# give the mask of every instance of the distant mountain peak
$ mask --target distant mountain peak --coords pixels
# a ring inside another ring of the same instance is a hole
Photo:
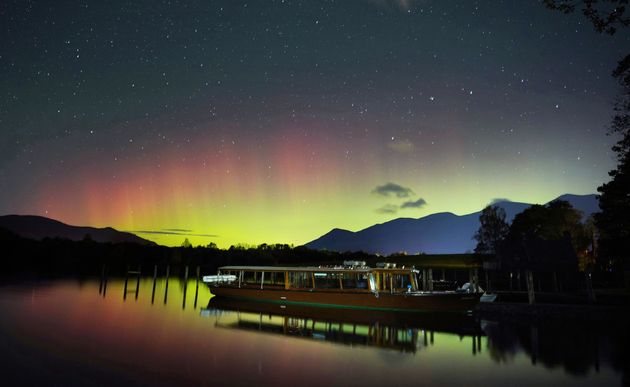
[[[0,217],[0,227],[8,230],[22,237],[40,240],[46,238],[62,238],[77,241],[83,240],[88,235],[94,241],[102,243],[115,243],[128,242],[146,245],[155,245],[155,243],[128,232],[122,232],[110,227],[101,228],[87,227],[69,225],[54,219],[36,215],[6,215]]]
[[[402,251],[413,253],[422,252],[432,254],[462,253],[474,250],[475,244],[473,237],[479,226],[479,217],[481,210],[467,215],[457,215],[450,212],[443,212],[431,214],[420,218],[398,218],[382,223],[376,224],[355,232],[336,228],[305,245],[310,248],[337,251],[363,251],[371,253],[377,252],[386,255]],[[564,194],[553,200],[565,200],[571,203],[573,207],[583,212],[585,217],[599,210],[595,194],[583,195]],[[532,204],[505,200],[501,200],[493,203],[506,211],[506,221],[511,222],[515,215],[527,209]]]

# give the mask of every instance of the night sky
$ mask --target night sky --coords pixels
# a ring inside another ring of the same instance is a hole
[[[474,212],[498,198],[541,204],[565,193],[593,194],[616,163],[610,148],[616,138],[605,135],[618,88],[610,74],[630,46],[630,36],[624,30],[614,36],[598,34],[579,12],[571,15],[550,11],[537,1],[390,1],[386,0],[290,1],[8,1],[0,3],[0,214],[38,214],[76,225],[107,226],[134,232],[163,244],[179,245],[186,235],[194,244],[217,243],[221,248],[238,243],[305,243],[336,227],[356,230],[399,217],[419,217],[444,210],[460,214]]]

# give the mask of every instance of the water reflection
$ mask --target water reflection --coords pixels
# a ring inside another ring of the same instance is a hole
[[[602,366],[606,365],[623,375],[624,384],[630,383],[630,336],[625,318],[620,316],[619,320],[596,322],[583,322],[556,320],[532,323],[513,321],[482,321],[482,328],[488,337],[488,350],[491,357],[496,363],[511,363],[520,352],[527,354],[532,365],[540,365],[549,369],[560,368],[573,376],[584,376],[601,371]]]
[[[456,334],[462,339],[466,336],[472,337],[473,354],[481,350],[481,329],[473,316],[461,314],[427,314],[383,312],[348,309],[313,307],[214,298],[209,303],[208,308],[202,309],[201,316],[216,317],[215,326],[221,328],[251,331],[354,346],[363,346],[393,349],[403,352],[414,352],[434,344],[435,332]],[[234,312],[237,319],[226,322],[220,318],[227,312]]]
[[[297,381],[302,387],[327,385],[352,386],[421,384],[430,386],[461,385],[497,386],[514,385],[618,386],[628,382],[630,344],[625,320],[611,320],[598,324],[573,321],[521,321],[483,316],[387,313],[236,302],[213,298],[207,287],[193,279],[167,278],[139,278],[130,276],[125,290],[125,279],[25,283],[0,287],[0,366],[4,385],[201,385],[281,385]]]
[[[215,328],[245,331],[353,346],[375,347],[413,353],[436,345],[435,336],[456,335],[460,342],[470,342],[471,354],[478,355],[486,350],[490,359],[496,364],[513,364],[519,362],[523,355],[527,357],[531,366],[549,369],[560,369],[574,376],[584,377],[599,374],[603,364],[623,376],[622,384],[627,385],[630,372],[630,336],[623,319],[598,323],[582,321],[547,320],[543,322],[519,321],[486,316],[457,314],[369,312],[357,310],[300,306],[213,298],[201,312],[201,316],[215,319]],[[237,317],[225,319],[225,315]]]

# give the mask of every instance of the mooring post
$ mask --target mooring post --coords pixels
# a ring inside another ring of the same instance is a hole
[[[478,291],[478,286],[477,269],[471,269],[473,268],[469,269],[469,283],[472,288],[473,292],[477,293]]]
[[[534,304],[535,300],[534,282],[533,277],[533,272],[530,270],[526,270],[526,283],[527,287],[528,297],[529,304]]]
[[[105,264],[103,264],[102,267],[100,282],[99,289],[99,294],[101,294],[102,293],[103,285],[105,274]]]
[[[152,306],[154,304],[155,292],[156,288],[157,270],[157,265],[154,265],[154,271],[153,280],[152,291],[151,302]]]
[[[104,264],[104,279],[103,286],[103,290],[102,294],[104,298],[105,297],[107,288],[108,277],[107,276],[107,269]]]
[[[123,294],[123,300],[126,300],[127,290],[128,284],[128,280],[129,266],[127,266],[125,274],[125,278]]]
[[[188,278],[189,272],[189,268],[187,264],[185,267],[184,280],[183,299],[182,309],[186,308],[185,307],[187,291]]]
[[[137,276],[136,286],[135,293],[135,297],[136,301],[138,299],[139,289],[140,280],[141,272],[141,265],[138,265]]]
[[[198,297],[199,282],[200,274],[200,266],[197,266],[196,269],[196,285],[195,289],[194,308],[196,309]]]
[[[168,289],[169,279],[170,269],[170,265],[167,265],[166,270],[166,278],[165,287],[164,300],[164,304],[168,303],[167,302]]]
[[[557,276],[557,272],[554,271],[552,274],[553,290],[554,292],[558,293],[559,291],[558,280]]]

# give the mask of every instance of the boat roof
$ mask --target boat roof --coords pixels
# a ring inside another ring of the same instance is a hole
[[[278,266],[224,266],[217,269],[224,271],[232,270],[237,271],[244,271],[277,272],[340,272],[367,273],[377,271],[382,272],[380,271],[395,273],[395,272],[402,273],[408,273],[413,270],[411,267],[407,268],[387,268],[355,267],[336,266],[334,267],[300,267]]]

